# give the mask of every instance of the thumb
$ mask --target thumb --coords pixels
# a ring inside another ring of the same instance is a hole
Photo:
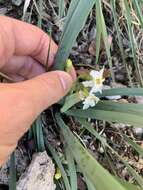
[[[48,107],[54,103],[58,101],[68,92],[72,85],[72,77],[68,74],[62,71],[55,71],[46,73],[27,81],[14,84],[1,84],[0,87],[0,126],[0,165],[6,160],[7,156],[11,153],[16,146],[18,139],[25,133],[32,123],[41,112]]]
[[[63,97],[65,96],[72,86],[73,81],[71,76],[67,73],[63,71],[53,71],[41,75],[32,79],[28,81],[23,82],[20,84],[16,84],[19,85],[20,85],[23,90],[25,90],[26,100],[27,102],[33,109],[36,115],[43,111],[43,110],[47,108],[53,104],[57,102]]]

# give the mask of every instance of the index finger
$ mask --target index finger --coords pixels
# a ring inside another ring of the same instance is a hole
[[[46,64],[49,46],[49,42],[50,44],[49,65],[50,67],[52,63],[53,63],[55,55],[57,51],[57,46],[52,39],[50,43],[50,37],[40,29],[37,27],[30,24],[3,16],[0,16],[0,55],[1,63],[5,63],[12,55],[30,56],[35,59],[39,62],[45,65]]]

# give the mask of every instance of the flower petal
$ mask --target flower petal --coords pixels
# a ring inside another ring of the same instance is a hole
[[[93,79],[100,77],[100,72],[99,71],[91,70],[90,75],[91,77],[92,75]]]
[[[100,77],[101,75],[103,79],[104,70],[104,66],[99,72],[100,72]]]
[[[94,85],[93,81],[85,81],[81,83],[86,87],[92,87]]]

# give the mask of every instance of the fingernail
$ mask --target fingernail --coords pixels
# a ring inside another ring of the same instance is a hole
[[[76,72],[73,66],[72,66],[71,70],[69,74],[70,74],[74,82],[76,81],[77,77]]]
[[[72,85],[72,81],[71,77],[67,74],[63,73],[65,74],[59,73],[59,78],[62,86],[64,90],[65,91],[69,90]]]

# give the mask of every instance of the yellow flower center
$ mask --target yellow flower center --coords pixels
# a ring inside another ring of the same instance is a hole
[[[97,78],[99,79],[96,79],[96,84],[99,85],[103,82],[102,81],[101,78]]]

